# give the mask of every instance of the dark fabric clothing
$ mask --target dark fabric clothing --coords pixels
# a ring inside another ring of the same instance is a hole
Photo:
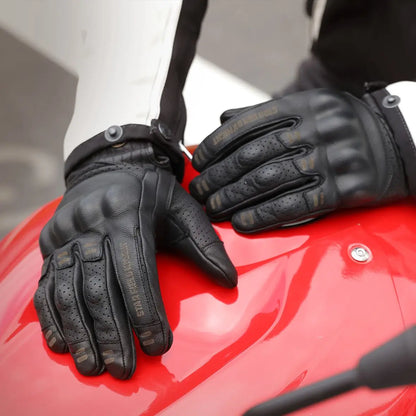
[[[416,1],[412,0],[327,0],[322,20],[318,39],[313,43],[312,53],[320,62],[333,79],[342,80],[341,88],[344,83],[349,91],[357,95],[366,81],[383,81],[388,84],[403,80],[416,80]],[[313,5],[309,4],[308,9],[313,11]],[[303,70],[309,70],[314,68],[308,67]]]
[[[194,57],[202,23],[207,7],[207,0],[183,0],[182,6],[174,41],[172,55],[168,73],[161,100],[159,120],[170,128],[174,137],[182,140],[186,122],[186,108],[182,93],[188,72]]]
[[[362,79],[355,80],[347,77],[339,77],[334,73],[328,70],[320,60],[312,54],[310,57],[304,60],[299,66],[295,80],[282,90],[275,94],[274,95],[275,98],[296,92],[325,87],[333,88],[342,91],[346,91],[357,97],[361,97],[365,91],[365,81]]]

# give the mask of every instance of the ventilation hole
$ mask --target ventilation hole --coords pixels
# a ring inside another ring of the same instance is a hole
[[[201,221],[201,209],[199,205],[195,200],[191,199],[188,200],[186,206],[183,205],[179,192],[174,192],[173,198],[171,207],[183,228],[188,230],[188,233],[195,242],[201,247],[203,247],[218,239],[215,233],[209,222]]]
[[[101,262],[86,263],[84,269],[87,279],[85,285],[85,295],[89,311],[94,322],[94,326],[95,332],[98,342],[103,343],[113,343],[118,341],[118,335],[112,315],[108,297],[107,288],[105,277],[105,270],[104,261],[99,261]]]

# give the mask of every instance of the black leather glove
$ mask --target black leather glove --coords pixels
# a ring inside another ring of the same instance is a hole
[[[200,201],[205,203],[207,213],[213,221],[231,219],[234,228],[240,232],[247,233],[301,223],[341,208],[375,205],[406,197],[409,193],[409,181],[414,181],[414,146],[404,123],[399,120],[394,96],[389,98],[386,90],[366,95],[362,101],[346,93],[325,89],[318,89],[293,94],[240,111],[231,111],[222,116],[223,124],[203,141],[194,153],[193,165],[201,174],[192,181],[190,187],[191,193]],[[401,155],[411,154],[405,149],[413,146],[412,161],[404,167]]]
[[[134,373],[136,360],[132,327],[144,352],[150,355],[163,354],[171,347],[172,335],[166,316],[160,293],[155,255],[157,248],[166,248],[184,254],[212,276],[218,284],[231,288],[238,282],[236,272],[216,234],[199,204],[181,187],[169,169],[169,160],[165,157],[156,158],[151,144],[146,142],[129,142],[122,147],[102,150],[90,158],[69,175],[67,182],[68,188],[52,219],[48,222],[41,234],[40,245],[44,260],[42,275],[35,297],[35,305],[46,342],[53,351],[63,353],[69,350],[80,373],[87,375],[97,375],[106,368],[115,378],[127,379]]]

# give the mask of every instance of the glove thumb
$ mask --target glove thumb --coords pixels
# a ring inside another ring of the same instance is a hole
[[[225,111],[221,114],[220,119],[221,124],[223,124],[230,119],[235,116],[252,107],[250,106],[245,106],[247,107],[243,107],[234,109],[229,109]]]
[[[173,193],[169,214],[166,219],[166,226],[164,236],[164,241],[168,243],[169,247],[179,252],[196,263],[199,267],[210,275],[221,286],[232,288],[237,285],[237,272],[226,252],[222,243],[215,232],[208,218],[200,205],[177,183]]]

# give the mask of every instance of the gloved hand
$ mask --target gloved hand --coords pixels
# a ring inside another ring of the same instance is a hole
[[[236,272],[216,234],[199,204],[181,187],[169,170],[169,159],[156,159],[150,142],[127,142],[123,147],[105,149],[92,157],[68,177],[68,188],[52,219],[48,222],[41,234],[40,245],[44,260],[42,275],[35,297],[35,305],[46,342],[53,351],[60,353],[70,351],[79,372],[85,375],[96,375],[107,369],[115,378],[124,379],[130,378],[135,370],[136,358],[132,328],[137,336],[144,352],[150,355],[164,354],[171,346],[172,336],[160,294],[155,255],[157,248],[166,248],[184,254],[212,276],[219,285],[231,288],[236,285]]]
[[[194,153],[193,166],[201,173],[190,184],[191,194],[206,205],[206,213],[214,222],[230,219],[236,231],[248,233],[302,223],[338,209],[375,205],[406,197],[409,193],[409,186],[404,170],[409,170],[408,165],[404,168],[398,147],[398,137],[402,140],[402,150],[411,145],[411,137],[406,136],[406,123],[396,123],[393,127],[385,116],[385,111],[398,110],[385,102],[388,93],[367,94],[362,101],[346,93],[325,89],[318,89],[293,94],[246,109],[225,113],[222,118],[223,124],[203,141]],[[411,181],[415,175],[407,173]]]

